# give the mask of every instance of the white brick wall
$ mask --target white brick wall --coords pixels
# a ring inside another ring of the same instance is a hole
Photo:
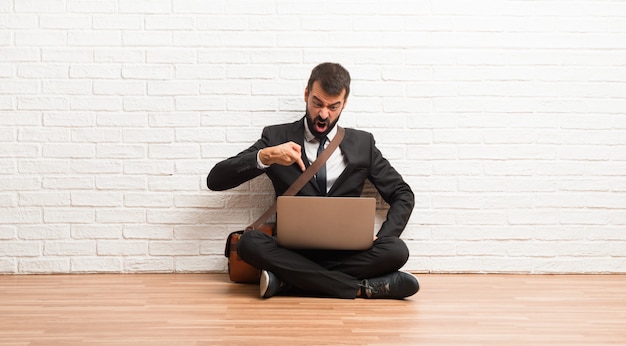
[[[341,123],[373,132],[381,149],[404,175],[416,193],[416,209],[403,236],[413,252],[406,269],[423,272],[626,273],[626,1],[541,1],[485,0],[390,1],[374,0],[313,2],[280,0],[246,1],[163,0],[151,1],[0,0],[0,273],[176,272],[223,271],[226,263],[222,255],[225,234],[248,225],[273,199],[268,179],[257,179],[225,193],[207,191],[204,177],[216,162],[243,149],[258,137],[263,126],[298,119],[303,112],[303,90],[311,68],[324,60],[344,63],[353,76],[353,92]]]

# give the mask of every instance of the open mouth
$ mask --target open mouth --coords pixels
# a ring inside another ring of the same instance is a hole
[[[315,130],[320,133],[322,133],[326,131],[329,125],[327,121],[319,120],[319,119],[315,121]]]

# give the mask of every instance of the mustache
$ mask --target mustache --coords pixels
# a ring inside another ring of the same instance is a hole
[[[313,120],[313,122],[317,123],[321,123],[330,124],[330,122],[329,118],[323,119],[319,116],[316,116]]]

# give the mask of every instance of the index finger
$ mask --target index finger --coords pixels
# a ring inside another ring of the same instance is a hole
[[[302,171],[305,171],[306,169],[306,167],[301,157],[298,157],[296,161],[296,162],[299,166]]]

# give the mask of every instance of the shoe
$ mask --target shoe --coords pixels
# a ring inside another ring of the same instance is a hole
[[[416,277],[409,273],[399,271],[384,276],[362,280],[359,285],[361,288],[361,293],[360,297],[366,298],[383,299],[402,299],[415,294],[419,289],[419,283]]]
[[[261,273],[260,284],[260,298],[269,298],[288,289],[289,285],[282,281],[277,276],[270,272],[263,269]]]

